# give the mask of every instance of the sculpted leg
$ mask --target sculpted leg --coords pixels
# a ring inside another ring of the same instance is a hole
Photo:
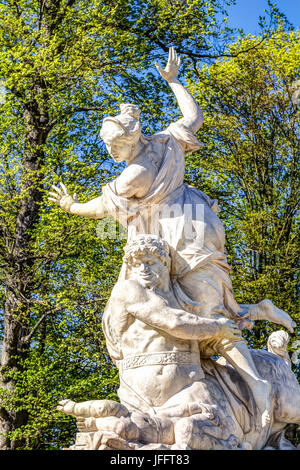
[[[250,319],[254,321],[257,320],[267,320],[272,322],[283,326],[292,332],[296,326],[296,324],[288,314],[284,311],[275,306],[269,299],[265,299],[257,304],[251,305],[241,305],[242,308],[246,309]]]
[[[80,432],[89,432],[102,431],[107,433],[113,433],[121,438],[128,440],[134,440],[134,441],[139,439],[139,430],[137,426],[132,421],[129,417],[127,418],[122,417],[120,418],[112,416],[111,417],[99,418],[89,417],[91,418],[85,418],[81,417],[77,418],[77,427]]]
[[[172,449],[186,450],[213,450],[236,449],[239,447],[239,442],[237,438],[226,430],[226,422],[224,420],[212,420],[203,414],[197,414],[190,417],[183,418],[178,421],[175,426],[175,443],[172,447]]]
[[[130,417],[112,417],[99,418],[89,417],[90,418],[77,417],[77,427],[79,432],[76,437],[75,450],[83,443],[89,450],[129,450],[138,448],[140,446],[139,441],[139,430],[135,424],[131,421]]]
[[[270,421],[270,395],[271,387],[269,383],[261,378],[254,363],[250,352],[245,342],[240,340],[229,347],[225,346],[220,352],[225,359],[236,369],[252,391],[254,399],[262,416],[262,427],[266,426]]]
[[[94,449],[104,448],[111,449],[120,449],[127,450],[140,447],[144,444],[161,443],[170,445],[174,443],[174,439],[173,422],[166,417],[152,417],[146,414],[134,411],[130,412],[124,405],[110,400],[99,400],[76,403],[71,400],[61,400],[57,409],[67,414],[76,417],[77,427],[80,434],[77,436],[84,436],[85,433],[95,433],[95,441],[92,445]]]

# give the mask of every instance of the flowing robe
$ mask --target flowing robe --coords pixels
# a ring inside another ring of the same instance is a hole
[[[204,317],[219,316],[215,311],[217,307],[226,307],[225,316],[236,321],[240,319],[239,313],[240,309],[233,296],[232,285],[229,275],[230,268],[224,251],[225,233],[223,225],[217,215],[218,209],[217,201],[211,199],[201,191],[184,183],[185,158],[184,154],[198,149],[201,145],[191,131],[179,121],[172,124],[164,131],[149,137],[144,137],[146,155],[153,163],[157,175],[147,194],[140,198],[122,196],[118,195],[115,181],[106,185],[103,189],[104,203],[109,214],[119,221],[128,231],[128,242],[138,234],[155,234],[167,241],[170,247],[172,261],[171,276],[174,293],[181,308],[192,313],[196,313]],[[209,350],[209,355],[217,351],[208,347],[210,341],[206,341],[201,350]],[[126,268],[123,264],[119,279],[127,279]],[[104,325],[107,335],[109,330]]]

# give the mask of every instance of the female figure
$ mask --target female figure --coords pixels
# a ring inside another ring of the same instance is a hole
[[[201,145],[195,136],[203,121],[202,113],[194,99],[176,78],[180,62],[174,49],[170,47],[168,63],[164,70],[156,63],[157,68],[162,77],[167,81],[176,97],[183,117],[163,131],[148,137],[142,135],[139,119],[140,110],[136,105],[128,104],[121,105],[121,114],[104,119],[100,135],[104,141],[111,156],[117,162],[126,161],[127,166],[118,178],[102,188],[102,195],[82,205],[70,195],[65,187],[61,182],[61,189],[53,185],[54,192],[50,193],[52,200],[67,212],[90,218],[102,218],[108,215],[112,215],[128,228],[128,241],[134,239],[137,234],[151,233],[165,239],[171,248],[172,260],[171,276],[174,292],[179,303],[184,310],[206,317],[218,318],[223,315],[236,322],[241,328],[245,326],[245,321],[241,316],[241,309],[233,297],[231,281],[229,275],[230,268],[227,262],[224,248],[225,236],[223,224],[217,216],[218,209],[217,204],[201,191],[183,183],[185,163],[184,154],[199,149]],[[239,372],[251,388],[265,425],[269,419],[269,384],[259,376],[245,342],[241,341],[234,345],[207,340],[199,345],[201,354],[208,356],[214,353],[222,354]],[[283,324],[292,330],[292,322],[288,315],[277,309],[277,322]],[[120,274],[120,279],[126,279],[126,266],[124,265]],[[247,312],[250,317],[251,309],[248,305]]]
[[[117,116],[109,117],[104,119],[100,135],[104,141],[111,156],[117,162],[126,161],[127,166],[119,177],[102,188],[102,195],[82,205],[69,194],[62,182],[60,188],[53,185],[54,192],[50,193],[51,199],[67,212],[90,218],[102,218],[113,214],[128,230],[128,241],[132,240],[138,233],[147,233],[159,235],[172,247],[172,275],[176,282],[176,290],[180,298],[191,308],[195,307],[204,316],[210,316],[212,309],[217,305],[224,305],[233,319],[241,319],[237,314],[239,308],[231,293],[231,282],[228,274],[230,269],[227,263],[224,248],[225,233],[223,225],[217,216],[217,203],[200,191],[183,183],[185,166],[184,154],[199,149],[201,145],[194,135],[203,123],[202,112],[193,98],[176,78],[180,61],[172,47],[165,71],[156,65],[163,78],[167,80],[177,99],[183,118],[172,124],[163,131],[148,137],[142,135],[139,119],[140,110],[136,105],[128,104],[120,105],[121,113]],[[120,277],[126,277],[126,273],[122,272]]]

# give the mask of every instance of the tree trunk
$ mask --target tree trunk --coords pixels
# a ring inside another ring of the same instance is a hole
[[[4,328],[3,349],[0,378],[0,385],[3,393],[13,398],[15,394],[16,380],[12,373],[22,373],[23,362],[29,354],[29,346],[25,340],[30,328],[30,300],[35,283],[34,275],[32,271],[33,263],[32,252],[33,230],[38,220],[40,203],[42,198],[43,178],[41,172],[41,164],[43,160],[43,148],[46,138],[46,123],[45,114],[40,112],[40,105],[35,102],[35,106],[25,110],[24,114],[25,124],[25,150],[23,159],[22,170],[21,198],[16,222],[13,253],[10,254],[10,269],[6,277],[6,292],[4,316]],[[24,447],[24,441],[11,438],[7,433],[11,433],[21,426],[25,425],[27,421],[27,411],[12,410],[12,406],[5,406],[5,396],[1,403],[0,412],[0,449],[4,450],[13,449],[19,449]]]

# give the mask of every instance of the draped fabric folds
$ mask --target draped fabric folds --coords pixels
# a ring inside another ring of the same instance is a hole
[[[229,273],[230,269],[224,252],[225,234],[223,225],[217,215],[219,208],[216,200],[212,200],[201,191],[184,183],[185,154],[199,149],[201,145],[191,131],[179,121],[172,124],[163,132],[147,137],[143,137],[147,156],[152,159],[157,171],[157,175],[147,195],[141,198],[118,196],[115,182],[107,184],[103,189],[104,202],[108,213],[118,220],[128,231],[128,242],[138,234],[149,233],[158,235],[170,244],[172,263],[171,276],[174,294],[180,307],[187,311],[208,317],[216,306],[226,307],[225,315],[234,320],[239,320],[239,307],[234,298]],[[111,337],[109,333],[108,304],[103,321],[103,326],[107,335]],[[113,345],[113,338],[111,338],[110,354],[117,360],[118,354]],[[118,280],[127,279],[126,267],[124,264]]]

